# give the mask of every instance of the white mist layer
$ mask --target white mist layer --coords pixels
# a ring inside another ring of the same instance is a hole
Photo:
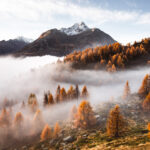
[[[21,112],[26,120],[30,119],[26,122],[29,127],[33,120],[33,113],[27,106],[25,109],[21,109],[21,104],[23,100],[27,102],[30,93],[35,93],[39,104],[39,108],[42,112],[44,121],[52,126],[57,122],[55,121],[60,121],[68,119],[70,110],[75,103],[76,106],[81,102],[76,100],[53,105],[47,108],[43,107],[43,100],[44,92],[50,91],[54,96],[58,84],[68,90],[70,85],[74,85],[78,84],[81,92],[83,85],[86,85],[90,95],[89,100],[92,106],[96,106],[101,103],[109,100],[112,96],[116,99],[123,94],[124,86],[128,79],[130,87],[132,93],[137,92],[145,75],[150,72],[150,67],[138,67],[133,70],[129,70],[113,73],[109,73],[105,71],[80,70],[73,70],[67,65],[53,63],[59,58],[51,56],[44,56],[42,57],[34,57],[20,58],[4,57],[0,58],[0,65],[1,69],[0,80],[0,102],[2,102],[5,97],[11,100],[17,100],[19,103],[13,106],[12,109],[14,114],[19,111]],[[26,131],[22,132],[22,136],[27,135]]]
[[[15,99],[18,94],[23,88],[28,91],[28,86],[29,88],[31,83],[32,84],[32,80],[36,79],[36,76],[38,76],[34,74],[34,70],[36,69],[40,69],[42,67],[47,64],[54,63],[58,60],[58,57],[52,56],[44,56],[40,57],[38,56],[34,57],[16,58],[10,56],[8,57],[0,57],[0,66],[1,70],[0,75],[0,102],[4,97],[8,97],[11,95],[10,99]],[[63,58],[59,58],[60,60]],[[41,77],[43,73],[41,73]],[[32,85],[34,86],[36,86],[37,85]],[[21,95],[24,93],[20,94]],[[33,78],[35,79],[32,79]]]
[[[91,98],[90,96],[92,102],[97,103],[107,100],[112,96],[117,97],[122,95],[125,83],[128,79],[131,89],[131,92],[137,92],[144,77],[149,71],[150,67],[140,67],[133,70],[123,71],[112,74],[105,71],[98,71],[78,70],[76,71],[71,69],[66,65],[54,64],[58,59],[58,57],[50,56],[45,56],[41,57],[32,57],[22,58],[4,57],[0,58],[0,66],[1,70],[0,77],[0,102],[6,97],[10,99],[22,101],[23,100],[27,100],[30,93],[32,92],[36,94],[38,99],[42,104],[43,93],[49,90],[54,94],[58,84],[60,84],[60,86],[64,86],[67,91],[71,84],[74,85],[79,84],[80,90],[85,84],[90,92]]]
[[[33,69],[38,68],[46,64],[52,63],[57,61],[58,59],[58,57],[52,56],[46,56],[38,57],[40,56],[33,57],[17,58],[15,58],[10,56],[8,57],[0,57],[0,66],[1,70],[0,77],[1,82],[3,80],[7,80],[12,77],[16,75],[19,75],[21,73],[25,73],[25,72],[30,70]]]

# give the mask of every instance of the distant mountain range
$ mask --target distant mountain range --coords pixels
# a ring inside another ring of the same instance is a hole
[[[81,22],[82,23],[77,23],[72,26],[68,28],[61,28],[60,30],[56,29],[52,29],[45,32],[37,39],[34,41],[29,43],[24,40],[13,40],[5,41],[5,47],[3,46],[3,42],[1,40],[0,45],[0,54],[8,53],[12,53],[16,56],[36,56],[49,55],[60,56],[64,56],[70,53],[75,50],[82,50],[89,47],[108,45],[116,42],[112,37],[104,32],[97,28],[89,28],[85,23]]]
[[[6,40],[8,41],[4,40],[0,41],[0,55],[6,55],[14,53],[19,50],[21,49],[28,44],[29,44],[29,41],[26,39],[22,37],[19,37],[15,39]]]

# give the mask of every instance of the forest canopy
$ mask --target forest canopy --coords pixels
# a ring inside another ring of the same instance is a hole
[[[137,59],[138,61],[133,63],[135,65],[136,63],[139,64],[141,63],[139,59],[144,57],[146,61],[147,64],[148,60],[148,56],[146,56],[150,54],[150,39],[148,38],[146,39],[144,39],[140,42],[136,42],[132,45],[128,44],[125,46],[117,42],[111,45],[107,45],[100,47],[100,46],[93,48],[88,48],[82,51],[75,51],[64,58],[64,62],[67,63],[72,63],[73,68],[81,69],[85,68],[98,69],[104,69],[104,67],[107,71],[114,72],[118,69],[122,69],[131,65],[134,60],[135,62]]]

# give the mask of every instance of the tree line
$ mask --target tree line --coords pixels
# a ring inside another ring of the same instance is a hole
[[[75,88],[71,85],[69,89],[68,90],[67,92],[66,90],[63,86],[62,89],[59,84],[56,90],[55,96],[54,97],[50,91],[49,91],[46,93],[44,93],[44,100],[43,102],[44,106],[50,105],[53,104],[62,102],[75,99],[82,98],[87,98],[89,94],[88,93],[87,87],[85,86],[83,86],[81,93],[77,84],[75,87]]]
[[[71,85],[69,89],[68,88],[68,92],[64,87],[61,88],[59,84],[56,90],[55,95],[54,95],[49,91],[44,93],[43,104],[44,107],[59,103],[68,101],[70,100],[85,98],[87,99],[89,95],[89,93],[86,86],[83,86],[81,93],[77,84],[74,88],[72,85]],[[38,103],[36,95],[33,93],[32,92],[29,96],[27,103],[29,107],[30,106],[34,111],[38,107]],[[25,102],[23,101],[22,103],[22,107],[25,107]]]

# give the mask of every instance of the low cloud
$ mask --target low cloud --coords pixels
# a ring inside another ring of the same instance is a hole
[[[49,90],[54,94],[56,89],[59,84],[67,90],[69,89],[70,85],[74,85],[78,84],[81,89],[86,84],[90,92],[91,97],[91,101],[97,101],[98,104],[102,100],[108,100],[112,96],[117,97],[122,95],[123,89],[126,81],[128,80],[130,84],[132,92],[136,92],[138,89],[146,73],[149,73],[148,68],[144,67],[135,68],[134,70],[122,71],[112,74],[106,71],[84,70],[75,70],[71,69],[69,65],[59,64],[52,64],[48,63],[48,60],[55,62],[58,58],[51,56],[44,56],[39,58],[31,57],[23,59],[17,59],[10,57],[1,58],[0,64],[1,68],[5,68],[2,70],[3,74],[0,79],[1,84],[0,85],[0,95],[1,101],[6,97],[9,99],[17,100],[21,102],[25,100],[26,102],[30,93],[35,93],[40,103],[43,103],[43,93]],[[42,62],[47,59],[47,62],[44,63]],[[29,67],[28,64],[34,64]],[[33,70],[32,67],[37,67]],[[4,62],[10,62],[7,64]],[[14,71],[14,74],[10,73]],[[12,65],[15,64],[15,67]]]
[[[141,14],[138,19],[137,22],[137,24],[142,24],[142,25],[146,24],[150,24],[150,13],[144,13],[146,14]]]
[[[17,112],[22,112],[24,119],[23,126],[18,130],[15,125],[15,121],[13,119],[12,125],[8,128],[0,128],[0,142],[1,146],[7,146],[7,134],[11,135],[12,145],[15,140],[19,140],[31,142],[26,138],[23,137],[29,137],[34,138],[34,134],[40,133],[43,127],[38,124],[34,122],[34,113],[32,107],[21,108],[21,104],[23,100],[27,103],[28,97],[30,93],[35,93],[38,101],[39,107],[42,113],[43,126],[47,122],[52,128],[57,121],[64,121],[68,120],[70,113],[71,108],[75,105],[78,106],[78,105],[82,99],[66,101],[63,103],[55,104],[47,108],[43,107],[43,94],[49,90],[54,95],[56,91],[58,84],[68,90],[71,85],[75,86],[77,83],[81,92],[83,85],[86,85],[89,92],[90,97],[88,99],[94,109],[101,103],[102,106],[103,102],[108,102],[113,96],[115,100],[121,101],[118,97],[122,96],[125,84],[128,79],[131,90],[132,93],[137,92],[141,84],[143,78],[145,74],[149,73],[149,67],[142,67],[134,68],[134,70],[126,70],[114,73],[110,73],[106,71],[98,70],[100,71],[90,70],[73,70],[69,65],[52,63],[52,62],[56,62],[57,58],[53,56],[43,56],[41,57],[29,57],[22,59],[18,59],[11,57],[5,57],[0,59],[0,67],[4,69],[2,71],[7,81],[0,77],[0,101],[1,103],[6,96],[9,100],[13,99],[19,102],[11,107],[10,111],[7,107],[7,109],[12,115],[12,120]],[[13,70],[16,74],[11,74],[10,69],[15,65]],[[49,60],[50,63],[47,62],[43,63],[44,60]],[[27,65],[32,63],[32,67]],[[2,107],[0,103],[0,108]]]

